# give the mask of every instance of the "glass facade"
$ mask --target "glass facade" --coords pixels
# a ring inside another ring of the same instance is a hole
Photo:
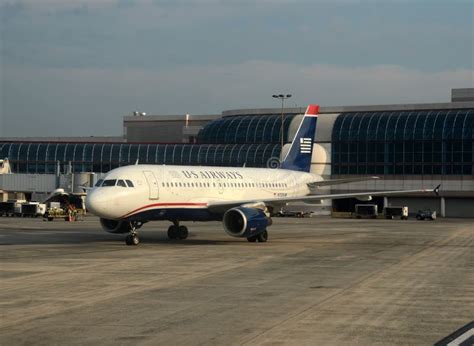
[[[203,144],[199,145],[183,144],[138,144],[116,143],[40,143],[36,142],[28,143],[0,142],[0,158],[9,158],[13,173],[54,173],[59,160],[61,172],[65,172],[66,167],[70,161],[73,172],[106,172],[116,167],[135,164],[137,160],[141,164],[160,164],[226,166],[266,167],[267,161],[272,157],[279,157],[280,151],[280,144]]]
[[[281,115],[247,115],[243,116],[238,116],[226,117],[213,121],[202,129],[197,137],[198,143],[217,144],[240,144],[253,143],[257,144],[276,143],[281,142]],[[284,115],[283,128],[284,142],[288,141],[287,135],[289,126],[295,115],[291,114]]]
[[[474,131],[474,113],[472,109],[468,110],[371,112],[351,113],[342,113],[335,121],[332,136],[332,175],[352,174],[357,175],[377,174],[382,175],[472,175],[474,171],[473,167]]]
[[[332,175],[473,175],[474,109],[459,110],[403,111],[342,113],[335,119],[332,135]],[[117,167],[138,163],[159,164],[266,167],[269,159],[280,155],[281,115],[247,115],[226,117],[211,122],[202,129],[198,136],[199,144],[111,143],[0,142],[0,158],[9,158],[14,173],[55,173],[58,160],[63,173],[70,162],[73,172],[106,172]],[[288,130],[295,115],[285,115],[283,127],[285,141],[288,142]]]

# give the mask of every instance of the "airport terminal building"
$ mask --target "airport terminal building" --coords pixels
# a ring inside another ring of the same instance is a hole
[[[474,202],[474,89],[453,89],[452,102],[446,103],[335,107],[321,107],[316,131],[311,171],[329,179],[378,175],[381,180],[333,186],[330,192],[337,193],[370,190],[396,190],[430,188],[442,183],[440,196],[422,195],[373,200],[380,205],[408,205],[411,210],[430,208],[444,216],[473,217]],[[0,138],[0,158],[8,158],[12,174],[0,175],[0,189],[6,195],[12,191],[34,194],[46,193],[59,186],[64,175],[77,175],[94,172],[96,177],[116,167],[138,163],[187,165],[275,167],[280,156],[286,152],[304,113],[305,108],[284,108],[273,108],[232,110],[210,115],[125,116],[123,121],[124,133],[122,138],[58,138],[52,139]],[[354,200],[325,201],[317,208],[323,213],[334,211],[352,211],[355,203],[361,203]],[[45,183],[34,184],[35,178]],[[282,134],[285,145],[281,146]]]

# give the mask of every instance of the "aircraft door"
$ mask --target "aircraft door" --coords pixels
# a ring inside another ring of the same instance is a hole
[[[149,188],[149,199],[151,200],[155,200],[159,198],[159,185],[154,173],[151,171],[143,171],[144,174]]]
[[[292,173],[291,178],[291,185],[293,186],[293,190],[292,188],[291,193],[294,195],[292,196],[296,196],[302,192],[300,190],[299,192],[298,184],[299,182],[297,178]]]

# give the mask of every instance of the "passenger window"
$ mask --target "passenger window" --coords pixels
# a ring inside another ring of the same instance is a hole
[[[118,180],[117,182],[117,186],[123,187],[127,187],[127,186],[124,180]]]
[[[114,179],[112,180],[105,180],[102,185],[102,187],[108,187],[115,186],[116,184],[116,180]]]
[[[100,187],[102,185],[103,181],[103,179],[99,179],[95,185],[95,187]]]
[[[129,187],[133,188],[134,186],[134,185],[131,180],[125,180],[128,186]]]

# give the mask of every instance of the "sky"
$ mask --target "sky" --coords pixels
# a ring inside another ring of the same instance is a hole
[[[470,0],[381,0],[377,1],[241,0],[0,0],[0,136],[122,136],[122,118],[136,110],[154,114],[219,114],[224,110],[244,108],[280,107],[271,94],[289,93],[294,96],[284,105],[303,107],[309,103],[318,103],[322,106],[440,102],[449,102],[452,87],[474,87],[474,2]]]

